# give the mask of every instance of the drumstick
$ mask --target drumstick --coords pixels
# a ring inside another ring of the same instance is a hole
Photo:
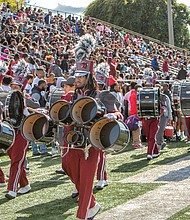
[[[27,107],[28,110],[34,112],[38,112],[37,109],[31,108],[32,107]]]

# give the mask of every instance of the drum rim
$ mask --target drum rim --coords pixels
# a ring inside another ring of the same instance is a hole
[[[3,121],[1,122],[8,125],[12,128],[13,132],[13,140],[11,145],[5,150],[6,152],[13,146],[15,142],[16,136],[14,128],[10,123],[6,121]]]

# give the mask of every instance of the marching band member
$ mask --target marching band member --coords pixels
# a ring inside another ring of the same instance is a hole
[[[17,192],[19,194],[23,194],[28,193],[31,189],[28,179],[26,175],[26,171],[24,167],[24,163],[26,159],[26,151],[28,146],[28,142],[24,139],[19,128],[15,128],[15,141],[12,147],[8,150],[8,154],[11,160],[9,176],[8,185],[7,190],[8,188],[8,193],[4,196],[8,199],[13,199],[17,196]],[[14,89],[17,90],[21,91],[21,89],[18,83],[15,82],[11,84],[14,85]],[[25,108],[24,113],[25,114],[29,114]],[[20,183],[20,188],[18,191],[18,186]]]
[[[159,122],[159,117],[147,117],[142,119],[142,124],[143,130],[147,138],[148,145],[147,152],[147,160],[150,160],[154,158],[159,157],[159,150],[156,141],[156,135],[158,130]],[[154,85],[154,80],[155,80],[153,71],[149,68],[145,68],[146,70],[144,73],[144,77],[146,81],[146,87],[153,87]]]
[[[95,187],[97,190],[101,190],[108,185],[107,179],[108,180],[106,169],[106,154],[104,151],[100,150],[99,160],[97,172],[97,180],[98,182]],[[110,67],[107,62],[103,62],[99,64],[98,64],[95,70],[95,76],[98,83],[98,86],[99,92],[103,90],[102,88],[106,89],[108,87],[109,77]],[[113,106],[116,102],[118,100],[112,94],[111,96],[114,101],[113,103],[112,101]],[[110,110],[114,109],[115,106]],[[112,93],[107,92],[110,94]],[[102,94],[104,93],[99,93]],[[107,105],[106,107],[108,107]],[[103,96],[102,97],[103,99]],[[111,102],[111,99],[110,100]],[[108,111],[108,108],[107,109]]]
[[[0,187],[6,186],[6,181],[4,173],[2,169],[1,168],[0,166]],[[0,122],[1,124],[2,119],[3,109],[2,111],[3,104],[4,103],[0,102]]]
[[[118,119],[123,120],[123,116],[119,110],[118,109],[116,105],[118,101],[114,94],[108,91],[102,91],[99,95],[99,97],[100,101],[105,105],[109,118],[109,115],[110,113],[112,117],[114,113],[114,117]],[[97,174],[97,178],[98,182],[96,186],[96,189],[99,190],[103,189],[104,187],[108,186],[108,182],[107,181],[108,179],[106,169],[106,154],[104,151],[100,150],[100,159],[98,165]]]
[[[4,173],[2,169],[1,168],[0,166],[0,187],[6,186],[6,181]]]
[[[90,219],[93,217],[91,213],[95,212],[99,212],[100,206],[96,201],[92,192],[93,183],[95,172],[96,172],[99,155],[99,151],[92,147],[89,150],[89,154],[88,159],[85,159],[84,151],[76,149],[69,149],[68,153],[62,158],[62,166],[64,170],[68,175],[71,179],[74,184],[75,184],[76,188],[79,193],[79,206],[77,216],[80,219]],[[95,97],[96,93],[96,87],[95,80],[89,72],[77,73],[76,71],[75,76],[75,81],[76,91],[74,95],[77,98],[81,97],[85,95],[89,95]],[[63,133],[66,134],[66,132]]]
[[[91,220],[98,213],[100,209],[100,205],[97,203],[93,194],[93,185],[94,177],[96,172],[99,159],[99,155],[100,151],[89,145],[87,146],[91,148],[89,148],[87,152],[86,145],[78,149],[74,148],[70,148],[64,149],[62,161],[62,165],[64,170],[68,175],[71,179],[79,193],[79,200],[78,205],[77,218],[83,220]],[[85,60],[86,56],[86,51],[91,52],[91,49],[83,48],[87,45],[95,45],[94,38],[93,40],[92,36],[87,34],[82,37],[81,38],[77,48],[75,49],[76,59],[81,61],[77,63],[77,69],[75,73],[75,85],[76,89],[72,101],[74,101],[85,96],[88,96],[93,98],[97,97],[97,88],[98,90],[97,82],[92,73],[93,69],[93,65],[92,61]],[[117,112],[110,115],[117,118]],[[110,113],[104,116],[109,118]],[[88,46],[92,48],[95,46]]]
[[[64,85],[63,89],[65,93],[61,98],[61,100],[65,100],[69,102],[71,101],[75,90],[74,81],[75,83],[75,78],[74,76],[70,76],[67,80],[63,80],[60,82]],[[67,147],[68,144],[65,142],[64,141],[63,135],[62,136],[63,130],[62,126],[59,126],[58,130],[60,143],[62,145],[65,147]],[[59,174],[65,174],[65,172],[62,168],[61,170],[56,170],[55,172]],[[66,125],[64,129],[67,129],[68,125],[67,127]],[[78,196],[78,193],[75,195]],[[63,141],[64,142],[64,146],[63,143]]]

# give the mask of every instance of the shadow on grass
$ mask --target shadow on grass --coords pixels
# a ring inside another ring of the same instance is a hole
[[[8,166],[10,163],[10,159],[8,157],[8,160],[1,162],[1,167],[6,166]]]
[[[53,201],[29,207],[18,212],[16,213],[20,213],[26,215],[22,217],[17,217],[17,220],[25,220],[23,219],[32,220],[45,220],[50,219],[54,220],[59,219],[63,219],[70,218],[68,217],[74,214],[66,214],[66,213],[68,210],[77,206],[77,203],[73,201],[73,200],[70,196],[63,199],[57,199]],[[28,215],[30,216],[25,216]]]
[[[115,169],[111,170],[111,172],[135,172],[142,169],[148,165],[149,165],[149,161],[147,161],[146,156],[146,154],[140,154],[138,155],[131,155],[131,158],[135,159],[139,159],[144,158],[144,159],[136,161],[132,161],[128,163],[125,163],[119,166]],[[190,154],[186,153],[180,155],[167,157],[163,159],[160,158],[162,158],[162,154],[159,158],[160,159],[155,159],[152,161],[157,160],[151,165],[164,165],[170,162],[175,163],[177,163],[179,159],[183,158],[186,159],[188,159],[189,158],[184,158],[185,157],[190,155]]]
[[[116,169],[110,171],[113,172],[135,172],[145,167],[149,164],[149,161],[147,161],[146,156],[143,157],[145,158],[139,161],[136,161],[132,162],[132,161],[128,163],[123,164],[117,167]],[[142,154],[144,155],[146,154]]]
[[[170,162],[172,162],[172,164],[177,163],[178,163],[178,160],[183,158],[183,160],[185,160],[189,159],[184,157],[190,156],[190,154],[188,153],[183,153],[185,154],[181,154],[173,157],[167,157],[162,160],[157,161],[153,164],[156,165],[162,165],[166,164]],[[161,155],[160,158],[162,157]]]
[[[36,191],[35,192],[42,189],[47,188],[55,187],[59,185],[69,183],[67,182],[71,179],[67,176],[64,176],[64,177],[60,179],[60,176],[54,176],[51,178],[46,180],[38,181],[35,182],[31,184],[32,191]]]
[[[10,201],[10,200],[7,199],[7,198],[4,198],[0,199],[0,205],[4,204]]]

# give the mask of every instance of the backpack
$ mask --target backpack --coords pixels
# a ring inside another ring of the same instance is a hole
[[[134,131],[138,129],[139,127],[139,117],[136,115],[132,115],[128,117],[125,121],[125,123],[128,127],[130,131]]]

